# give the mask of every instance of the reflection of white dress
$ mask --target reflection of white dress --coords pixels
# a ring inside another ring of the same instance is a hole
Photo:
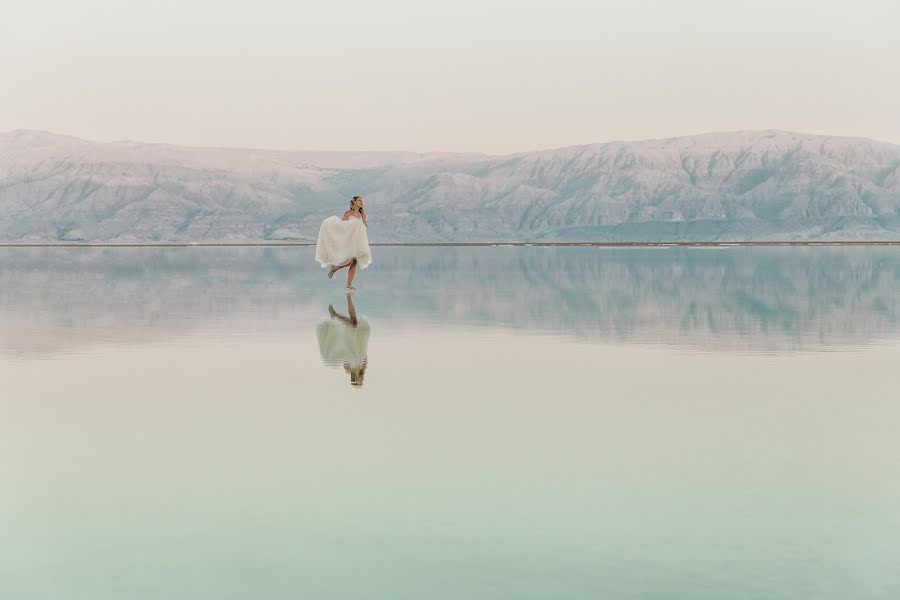
[[[352,258],[356,258],[358,267],[364,269],[371,263],[371,253],[367,237],[366,226],[360,218],[352,217],[345,221],[336,216],[332,216],[325,219],[320,228],[317,241],[315,258],[323,268],[344,263]]]
[[[367,358],[367,350],[370,328],[369,321],[364,318],[359,318],[357,326],[335,319],[320,322],[317,328],[317,334],[320,352],[323,362],[328,365],[339,366],[347,363],[350,368],[357,368],[363,365]]]

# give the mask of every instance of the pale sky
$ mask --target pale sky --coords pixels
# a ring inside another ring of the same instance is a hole
[[[826,134],[860,136],[900,143],[900,3],[896,0],[679,0],[572,0],[540,1],[457,0],[431,3],[420,0],[159,0],[139,2],[124,0],[0,0],[0,131],[28,127],[105,141],[125,139],[195,145],[307,149],[515,152],[621,139],[639,139],[729,130],[774,128]]]

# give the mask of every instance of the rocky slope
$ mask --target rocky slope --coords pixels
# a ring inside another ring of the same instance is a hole
[[[352,194],[367,196],[371,241],[638,240],[831,240],[900,239],[900,146],[867,140],[770,131],[734,132],[635,142],[614,142],[498,157],[469,154],[422,154],[391,152],[305,152],[196,148],[128,142],[99,143],[46,133],[22,130],[0,134],[0,240],[8,242],[61,241],[234,241],[291,240],[314,241],[322,217],[341,212]]]

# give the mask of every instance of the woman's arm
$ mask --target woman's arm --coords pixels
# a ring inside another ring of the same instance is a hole
[[[351,211],[349,210],[345,212],[342,217],[342,221],[344,221],[348,220],[349,216],[351,213]]]
[[[367,227],[367,220],[365,212],[361,210],[360,213],[362,220],[365,226]]]

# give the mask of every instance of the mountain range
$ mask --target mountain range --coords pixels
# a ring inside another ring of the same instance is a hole
[[[334,152],[201,148],[133,142],[96,142],[40,131],[0,132],[0,241],[7,243],[100,242],[200,242],[315,241],[321,219],[344,211],[353,195],[365,196],[371,242],[596,241],[900,240],[900,146],[866,139],[824,136],[772,130],[719,133],[644,141],[620,141],[501,156],[466,153]]]

